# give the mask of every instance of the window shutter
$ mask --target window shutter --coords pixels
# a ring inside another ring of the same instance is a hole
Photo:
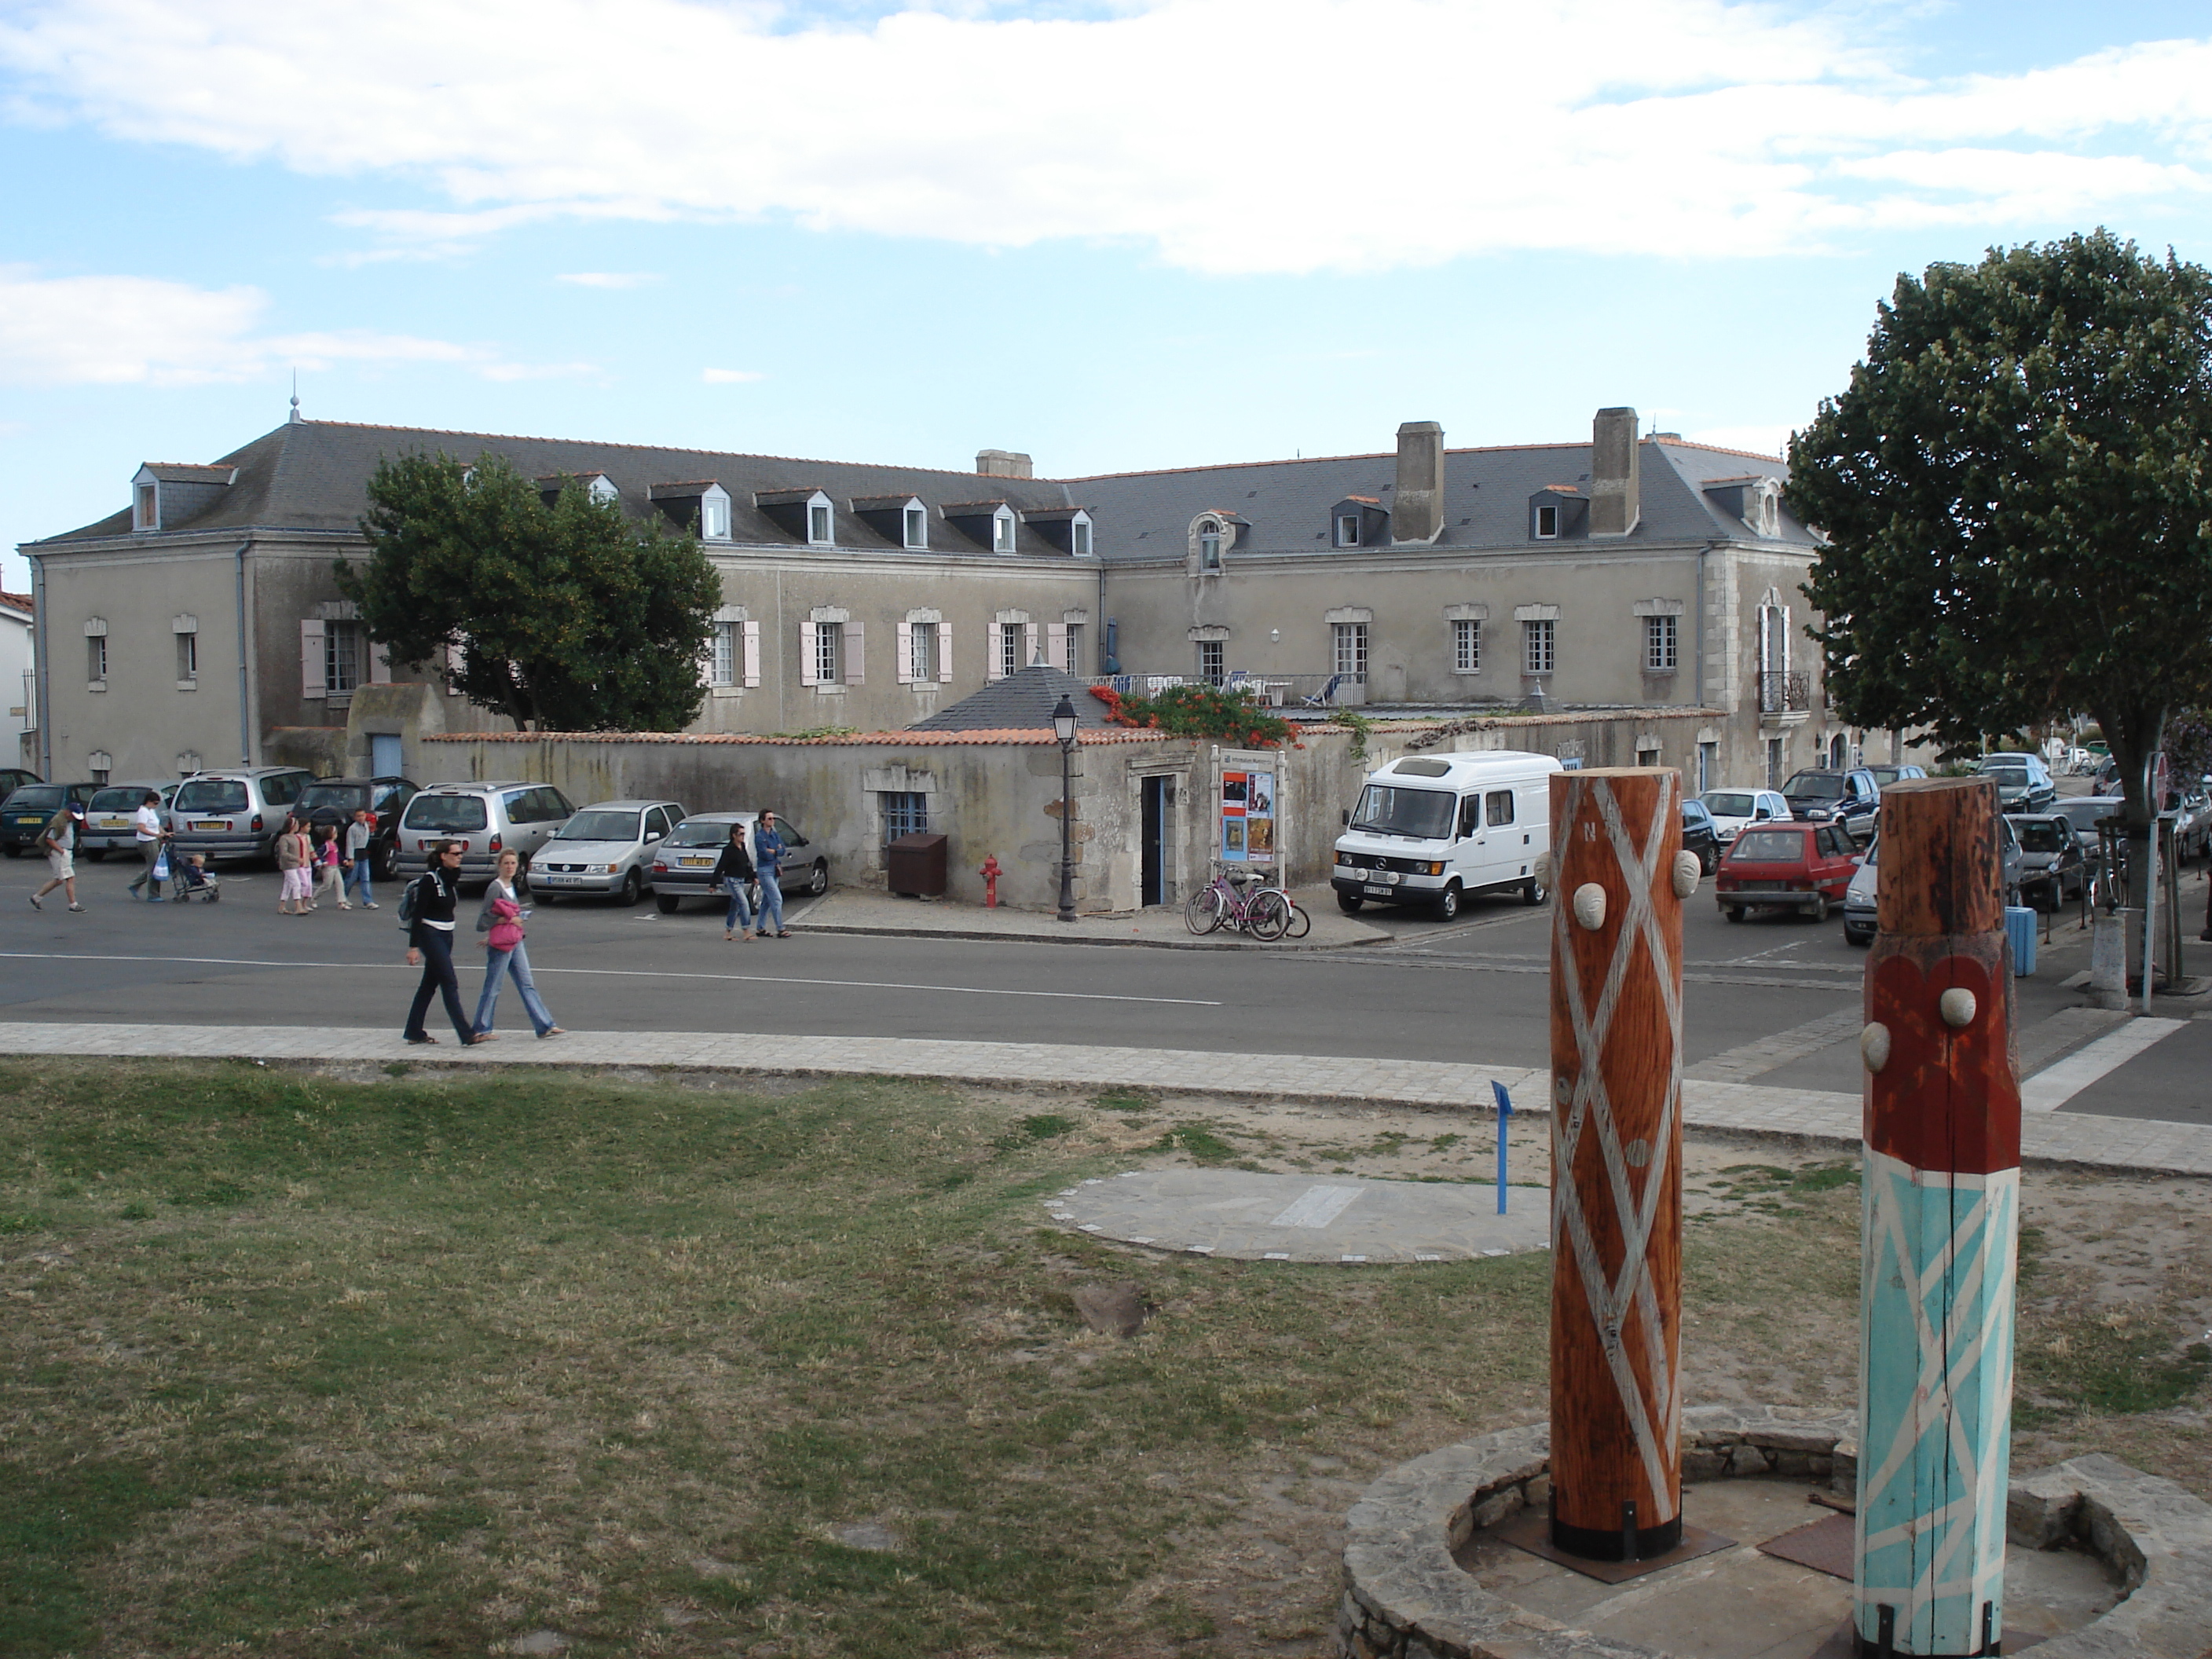
[[[1034,623],[1023,623],[1024,653],[1022,666],[1025,667],[1036,664],[1039,656],[1039,625]]]
[[[942,621],[937,626],[938,678],[940,684],[950,684],[953,678],[953,665],[951,624]]]
[[[749,688],[757,688],[760,684],[760,623],[754,620],[746,620],[742,623],[743,635],[743,684]]]
[[[326,696],[326,676],[325,624],[320,619],[304,619],[301,622],[301,690],[304,698],[320,699]]]
[[[896,683],[903,684],[914,683],[912,623],[902,621],[896,624],[896,635],[895,667]]]
[[[1067,659],[1067,625],[1063,623],[1048,624],[1046,629],[1048,643],[1047,660],[1066,672],[1073,672],[1073,665]]]
[[[373,644],[370,648],[370,684],[387,684],[392,683],[392,667],[388,644]]]
[[[864,624],[855,621],[844,623],[842,659],[841,665],[844,672],[844,684],[858,687],[865,683]]]
[[[987,681],[995,681],[1002,677],[1000,671],[1002,661],[1002,635],[1004,629],[1012,625],[994,622],[989,624],[987,646]]]
[[[819,683],[817,672],[817,630],[816,623],[811,621],[801,623],[801,686],[814,686]]]

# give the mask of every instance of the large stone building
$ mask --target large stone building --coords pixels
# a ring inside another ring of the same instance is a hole
[[[1778,461],[1639,433],[1633,410],[1601,410],[1590,442],[1450,451],[1433,422],[1407,423],[1394,453],[1065,479],[1033,477],[1027,456],[985,450],[974,473],[293,420],[215,463],[139,466],[122,510],[94,524],[27,545],[38,602],[39,749],[48,776],[155,777],[212,765],[297,759],[323,770],[430,772],[423,736],[504,726],[447,693],[435,666],[388,664],[335,587],[333,562],[362,554],[367,483],[380,460],[410,452],[501,455],[551,490],[571,477],[634,513],[696,528],[724,580],[697,732],[903,731],[1005,674],[1040,660],[1078,672],[1258,681],[1263,696],[1441,709],[1521,705],[1712,709],[1683,763],[1692,787],[1771,778],[1853,744],[1826,714],[1800,591],[1818,544],[1781,506]]]

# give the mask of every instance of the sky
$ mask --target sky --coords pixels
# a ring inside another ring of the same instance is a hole
[[[1771,453],[1843,386],[1897,274],[2094,227],[2212,262],[2212,4],[1675,0],[948,0],[924,6],[720,0],[0,0],[0,545],[7,587],[28,580],[15,546],[118,510],[142,461],[210,461],[281,422],[294,386],[311,417],[967,469],[981,447],[1029,452],[1046,477],[1389,448],[1401,421],[1439,420],[1451,445],[1576,441],[1601,405],[1633,404],[1656,428]]]

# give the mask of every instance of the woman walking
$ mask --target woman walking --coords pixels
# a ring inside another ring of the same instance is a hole
[[[744,940],[750,941],[755,938],[752,908],[745,889],[756,878],[755,867],[746,849],[744,826],[740,823],[733,823],[714,872],[714,878],[722,885],[728,899],[725,920],[725,941],[734,939],[733,930],[742,925]]]
[[[510,850],[500,854],[495,875],[486,889],[475,927],[487,938],[485,975],[474,1022],[474,1040],[479,1042],[496,1040],[493,1020],[503,977],[511,975],[538,1036],[542,1039],[565,1034],[554,1021],[534,985],[528,960],[522,923],[524,897],[518,854]]]
[[[781,859],[788,844],[778,830],[776,816],[771,811],[763,811],[758,816],[753,848],[753,860],[757,869],[760,892],[759,914],[756,920],[756,931],[760,937],[770,937],[769,917],[774,919],[773,937],[780,939],[791,938],[783,921],[783,899],[780,886]]]
[[[281,880],[279,914],[305,915],[312,907],[312,850],[297,819],[289,816],[273,846]]]
[[[404,900],[403,913],[410,915],[407,965],[422,967],[422,975],[416,992],[403,1034],[407,1042],[416,1044],[435,1043],[438,1040],[423,1030],[423,1019],[434,994],[441,995],[459,1041],[466,1047],[477,1041],[461,1001],[452,956],[459,892],[458,874],[461,856],[460,843],[447,842],[437,844],[429,869],[408,889],[412,908]]]

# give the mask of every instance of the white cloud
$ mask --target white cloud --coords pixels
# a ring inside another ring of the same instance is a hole
[[[658,283],[662,279],[656,274],[631,272],[577,272],[557,274],[556,280],[563,283],[593,289],[618,290],[640,288]]]
[[[763,380],[766,377],[763,372],[708,368],[702,370],[701,379],[702,382],[708,385],[750,383]]]
[[[1729,0],[1151,0],[1076,15],[1008,16],[994,6],[906,10],[849,24],[809,23],[760,0],[337,0],[307,7],[254,0],[34,0],[0,28],[0,61],[46,116],[92,122],[110,134],[329,175],[394,174],[440,191],[451,210],[355,211],[342,220],[384,240],[361,258],[447,252],[538,218],[787,217],[804,226],[1010,247],[1060,237],[1130,240],[1207,272],[1371,269],[1514,248],[1742,256],[1787,251],[1890,228],[1943,223],[2048,232],[2112,204],[2201,198],[2212,179],[2212,43],[2179,40],[2118,49],[2019,76],[1912,79],[1860,37],[1857,8],[1804,13]]]
[[[103,276],[42,278],[26,267],[0,267],[0,380],[23,385],[105,384],[182,385],[248,380],[284,367],[324,369],[337,362],[450,364],[498,380],[584,371],[585,365],[530,366],[508,363],[484,347],[362,330],[273,334],[258,331],[269,299],[258,289],[242,286],[215,290],[139,276]]]

